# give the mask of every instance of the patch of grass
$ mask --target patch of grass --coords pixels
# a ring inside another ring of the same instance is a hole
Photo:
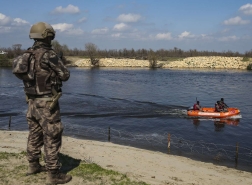
[[[111,170],[107,170],[92,162],[90,159],[82,161],[78,159],[75,159],[67,155],[61,154],[60,155],[60,161],[62,164],[62,171],[67,172],[73,176],[79,177],[84,180],[82,181],[85,182],[95,182],[95,184],[114,184],[129,185],[133,184],[140,185],[147,185],[146,183],[142,182],[138,182],[132,181],[124,174]]]
[[[161,57],[163,58],[158,58],[158,60],[163,61],[171,62],[172,61],[181,61],[187,57]]]
[[[10,153],[4,152],[0,152],[0,158],[1,162],[3,160],[9,160],[11,158],[21,158],[25,155],[27,154],[24,152],[16,154],[18,153]]]
[[[250,61],[250,58],[248,57],[243,57],[244,58],[240,61],[248,62],[246,61]]]
[[[59,157],[62,164],[61,172],[71,174],[73,177],[73,182],[75,178],[82,184],[94,184],[94,185],[98,184],[119,185],[148,185],[144,182],[140,181],[134,181],[127,177],[127,175],[111,170],[107,170],[96,164],[91,161],[90,159],[86,160],[75,159],[68,155],[60,154]],[[47,175],[45,172],[33,175],[26,176],[27,167],[26,152],[18,153],[12,153],[0,152],[0,185],[4,184],[5,185],[9,185],[18,184],[22,185],[27,184],[33,184],[40,185],[45,184],[46,179]],[[71,182],[68,183],[71,184]]]

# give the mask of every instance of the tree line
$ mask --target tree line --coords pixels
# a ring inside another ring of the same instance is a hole
[[[244,53],[234,52],[229,50],[220,52],[212,51],[199,51],[195,49],[192,49],[185,51],[176,47],[169,49],[159,49],[155,51],[151,49],[125,49],[127,48],[121,49],[106,49],[100,50],[95,44],[91,43],[86,43],[83,49],[79,49],[77,48],[71,49],[65,44],[61,44],[56,40],[51,43],[53,47],[57,53],[63,53],[64,56],[80,56],[89,58],[94,61],[100,58],[132,58],[130,59],[155,60],[166,61],[170,59],[179,58],[193,57],[202,56],[214,56],[237,57],[252,57],[252,49]],[[8,48],[0,48],[0,49],[8,53],[4,56],[9,59],[13,58],[19,55],[27,49],[21,49],[22,45],[20,44],[15,44]]]

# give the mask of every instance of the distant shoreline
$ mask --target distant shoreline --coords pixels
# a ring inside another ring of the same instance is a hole
[[[248,58],[245,62],[242,57],[230,57],[210,56],[200,57],[187,57],[187,58],[175,61],[157,61],[156,67],[164,69],[180,69],[184,68],[197,69],[199,68],[204,69],[204,68],[209,69],[237,69],[246,70],[250,65],[249,69],[252,69],[252,59]],[[107,58],[100,58],[99,61],[99,67],[131,67],[150,68],[148,60],[125,59]],[[65,56],[66,60],[69,62],[68,67],[93,67],[91,64],[90,59],[83,59],[77,56]],[[9,61],[4,61],[0,62],[0,67],[12,67],[12,59],[9,59]]]
[[[189,57],[182,60],[176,61],[157,61],[157,67],[159,68],[168,69],[187,68],[198,68],[219,69],[241,69],[245,70],[252,62],[251,58],[246,61],[243,61],[243,57],[221,57],[209,56],[207,57]],[[136,67],[149,68],[149,61],[147,60],[125,59],[105,58],[101,58],[99,62],[99,67]],[[72,63],[73,65],[77,67],[92,67],[90,60],[91,59],[82,59],[78,58],[80,59],[75,59],[76,61]]]

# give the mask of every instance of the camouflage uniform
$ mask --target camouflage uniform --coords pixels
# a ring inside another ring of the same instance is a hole
[[[43,92],[38,95],[34,94],[28,94],[26,90],[27,84],[24,80],[26,94],[28,97],[28,110],[26,115],[29,127],[29,133],[27,147],[27,158],[30,163],[38,161],[41,155],[41,149],[44,145],[45,158],[46,166],[47,170],[58,170],[60,166],[58,155],[59,151],[61,147],[62,139],[63,126],[61,122],[60,113],[60,108],[58,102],[52,110],[49,110],[50,101],[49,99],[53,96],[53,92],[44,94]],[[40,48],[46,48],[46,50],[39,62],[38,66],[39,65],[43,67],[42,74],[44,73],[48,76],[47,83],[36,81],[37,85],[36,89],[43,88],[45,87],[38,87],[44,84],[48,86],[51,84],[52,88],[57,91],[61,91],[61,81],[67,81],[71,75],[67,69],[63,64],[62,60],[58,57],[55,51],[50,48],[51,46],[41,42],[36,41],[31,49],[36,50]],[[54,80],[58,78],[58,83]],[[36,70],[36,63],[35,68]]]

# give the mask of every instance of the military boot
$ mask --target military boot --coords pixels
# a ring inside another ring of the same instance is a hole
[[[52,170],[48,171],[48,175],[47,177],[46,184],[49,185],[64,184],[69,182],[70,180],[71,182],[72,176],[70,175],[65,174],[58,172],[60,171],[56,170],[50,171]]]
[[[39,162],[38,161],[34,162],[29,162],[27,174],[26,172],[26,175],[30,175],[38,173],[47,171],[45,167],[46,166],[41,166]]]

